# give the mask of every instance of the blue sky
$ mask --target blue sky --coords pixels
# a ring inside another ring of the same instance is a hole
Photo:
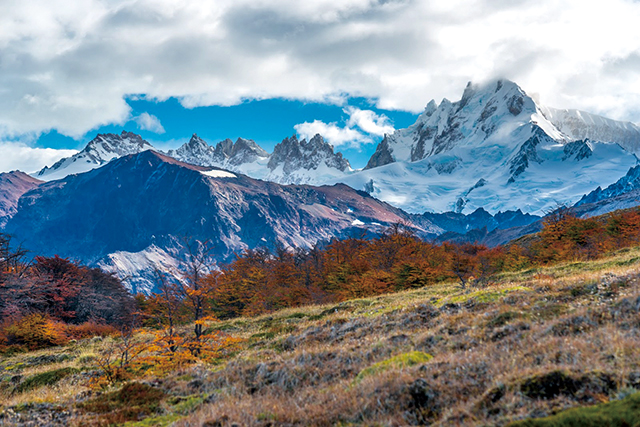
[[[163,150],[174,148],[189,140],[191,134],[195,133],[212,145],[226,138],[235,139],[239,137],[252,139],[269,152],[284,138],[298,133],[294,126],[307,122],[319,121],[328,125],[334,124],[337,129],[347,128],[350,117],[348,107],[354,107],[361,111],[371,111],[395,128],[404,128],[414,123],[417,117],[416,113],[380,109],[375,107],[375,102],[362,98],[351,98],[345,101],[345,105],[278,99],[248,101],[234,106],[215,106],[186,108],[176,99],[172,98],[161,102],[133,97],[128,97],[127,102],[131,108],[132,119],[123,124],[114,124],[98,127],[77,140],[54,131],[42,134],[35,143],[36,147],[63,149],[82,149],[97,133],[119,133],[124,129],[138,134],[158,148]],[[336,151],[341,151],[351,162],[353,167],[364,167],[382,136],[365,132],[354,124],[353,128],[360,132],[361,138],[339,145],[334,142]],[[145,113],[157,119],[155,131],[133,119]]]

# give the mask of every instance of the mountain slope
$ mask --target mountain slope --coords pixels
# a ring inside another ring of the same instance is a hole
[[[17,211],[18,200],[23,194],[35,188],[43,182],[19,171],[14,171],[6,173],[0,173],[0,230],[6,223]]]
[[[452,102],[445,99],[439,106],[432,100],[414,125],[387,136],[378,146],[365,169],[339,180],[355,188],[362,189],[379,198],[411,212],[471,212],[481,207],[490,212],[521,209],[527,213],[541,214],[559,203],[574,202],[595,187],[612,183],[638,162],[637,157],[617,144],[584,140],[575,140],[558,129],[544,114],[548,110],[541,107],[516,84],[508,81],[499,81],[479,87],[468,84],[460,101]]]
[[[5,230],[15,235],[31,250],[42,255],[57,254],[114,269],[134,278],[129,283],[147,291],[154,264],[167,269],[178,264],[185,250],[181,237],[186,236],[193,242],[211,241],[214,246],[212,261],[224,262],[232,259],[235,252],[264,245],[282,244],[286,247],[307,247],[355,229],[377,230],[397,222],[410,222],[408,215],[398,209],[342,184],[322,187],[300,186],[284,186],[225,171],[186,164],[152,150],[116,159],[102,167],[83,174],[71,175],[61,180],[46,183],[23,195],[19,201],[18,212],[7,224]],[[418,232],[433,235],[440,229],[427,229],[423,227]]]
[[[67,346],[29,352],[6,352],[1,363],[0,386],[3,421],[8,425],[48,425],[52,419],[60,425],[91,425],[112,423],[114,413],[127,413],[139,425],[165,425],[175,422],[182,425],[337,425],[344,423],[375,425],[454,425],[477,426],[506,425],[512,420],[524,420],[525,425],[608,425],[602,414],[581,413],[580,422],[552,424],[555,420],[543,419],[539,424],[527,419],[554,414],[568,407],[581,407],[610,399],[629,426],[638,420],[638,392],[634,396],[635,406],[622,407],[630,398],[619,400],[640,387],[640,372],[635,355],[640,345],[637,329],[640,300],[640,251],[636,247],[598,260],[529,269],[496,277],[491,286],[463,289],[455,281],[408,291],[341,302],[284,309],[264,316],[236,318],[207,323],[207,328],[240,339],[236,350],[220,354],[214,365],[196,363],[165,370],[158,379],[151,370],[143,369],[144,381],[131,383],[150,395],[149,407],[162,409],[162,413],[132,411],[131,392],[120,393],[119,384],[102,393],[89,394],[84,388],[90,377],[87,372],[100,372],[99,358],[77,356],[113,351],[113,339],[78,340]],[[59,375],[62,366],[70,374],[53,384],[41,380]],[[134,336],[134,342],[147,342],[148,330]],[[43,395],[57,396],[55,404],[41,403]],[[32,385],[26,393],[16,393],[24,383]]]
[[[640,152],[640,127],[630,122],[623,122],[610,119],[583,111],[572,109],[558,109],[547,107],[542,107],[543,114],[554,126],[566,135],[573,139],[587,139],[608,142],[616,142],[628,151],[636,153]]]

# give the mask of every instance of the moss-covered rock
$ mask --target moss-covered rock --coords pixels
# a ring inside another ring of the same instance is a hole
[[[78,405],[84,412],[97,414],[99,419],[99,423],[110,425],[113,424],[123,424],[129,421],[141,421],[141,419],[153,415],[160,415],[160,405],[165,396],[163,391],[143,383],[132,382],[124,385],[120,390],[104,394],[94,399]]]
[[[358,382],[369,376],[390,370],[395,370],[413,366],[425,363],[431,360],[434,357],[429,354],[418,351],[414,351],[406,353],[400,354],[372,365],[364,369],[356,376],[355,381]]]
[[[574,408],[546,418],[526,420],[516,422],[509,424],[509,427],[601,427],[605,426],[610,427],[640,427],[640,393],[636,393],[621,400],[588,407]]]

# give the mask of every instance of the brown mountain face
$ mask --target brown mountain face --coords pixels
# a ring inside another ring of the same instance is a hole
[[[429,234],[428,227],[413,225],[408,214],[368,195],[342,184],[319,187],[304,185],[281,185],[214,168],[189,165],[151,150],[117,159],[98,169],[43,184],[24,194],[20,200],[17,213],[8,221],[5,230],[15,235],[30,250],[37,254],[69,257],[89,263],[98,263],[110,254],[121,252],[138,253],[153,246],[178,259],[185,253],[180,241],[185,236],[194,242],[210,241],[214,249],[211,261],[226,262],[243,250],[263,246],[307,247],[346,234],[379,231],[397,222],[409,223],[421,235]]]
[[[35,188],[43,182],[28,175],[20,171],[14,171],[6,173],[0,173],[0,228],[4,227],[7,222],[17,211],[18,200],[23,194]]]

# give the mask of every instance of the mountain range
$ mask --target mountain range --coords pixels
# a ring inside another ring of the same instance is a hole
[[[273,153],[269,154],[252,140],[239,138],[234,142],[228,138],[212,146],[194,133],[189,141],[175,150],[170,150],[164,154],[186,163],[202,166],[213,166],[248,175],[255,178],[283,184],[301,184],[308,183],[317,184],[343,176],[353,171],[348,161],[319,135],[307,140],[300,140],[294,135],[285,139],[275,146]],[[86,172],[101,166],[116,158],[149,150],[159,151],[138,135],[124,131],[120,134],[99,134],[79,153],[59,161],[51,167],[46,167],[33,175],[39,179],[48,181],[62,178],[71,174]]]
[[[599,186],[609,185],[638,163],[636,152],[640,143],[640,128],[630,123],[618,122],[574,110],[555,110],[541,106],[513,82],[501,80],[481,86],[468,85],[459,101],[453,103],[445,99],[438,105],[432,100],[413,125],[385,137],[369,161],[366,168],[341,180],[354,188],[365,188],[373,195],[411,212],[471,212],[481,207],[490,212],[521,209],[525,212],[541,215],[561,203],[574,203],[584,194]],[[586,136],[593,139],[575,139],[575,135]],[[622,142],[614,140],[619,135]]]
[[[237,253],[262,246],[273,248],[277,245],[308,248],[319,242],[360,230],[380,230],[399,222],[410,223],[409,214],[343,184],[319,187],[304,185],[282,185],[215,168],[188,164],[152,150],[147,150],[116,159],[99,168],[41,184],[21,196],[14,213],[6,223],[4,231],[16,236],[23,244],[35,253],[47,256],[59,254],[113,271],[126,278],[134,291],[150,291],[155,268],[177,272],[181,260],[185,259],[188,244],[201,244],[210,241],[213,250],[210,256],[212,263],[231,261]],[[435,235],[440,229],[411,225],[419,235]]]
[[[117,273],[135,291],[151,292],[157,269],[177,275],[191,244],[211,243],[210,263],[225,263],[243,250],[264,247],[307,248],[340,236],[378,234],[391,224],[402,223],[422,238],[482,242],[492,246],[540,229],[542,214],[560,204],[575,206],[583,217],[639,204],[640,168],[636,154],[640,148],[640,129],[634,124],[616,121],[576,110],[559,110],[542,106],[513,82],[502,80],[480,86],[468,85],[459,101],[430,102],[414,124],[384,137],[364,169],[354,170],[343,156],[318,134],[309,140],[287,137],[269,153],[249,139],[225,140],[212,146],[196,135],[178,149],[162,153],[138,135],[128,132],[97,135],[82,151],[30,176],[17,171],[0,175],[0,231],[12,234],[35,254],[67,256]]]
[[[354,170],[346,159],[318,134],[309,140],[287,137],[269,153],[250,140],[239,138],[234,142],[227,139],[212,146],[194,134],[186,144],[165,154],[187,163],[218,167],[276,183],[317,185],[343,183],[412,213],[447,212],[470,213],[481,207],[491,213],[511,210],[540,215],[561,203],[573,204],[592,189],[610,185],[638,163],[637,153],[640,148],[640,128],[633,123],[616,121],[578,110],[561,110],[543,106],[510,80],[500,80],[480,86],[468,85],[459,101],[430,102],[414,124],[384,137],[363,170]],[[121,135],[99,135],[79,153],[37,173],[35,178],[49,180],[99,167],[115,157],[155,148],[136,135],[124,131]]]

